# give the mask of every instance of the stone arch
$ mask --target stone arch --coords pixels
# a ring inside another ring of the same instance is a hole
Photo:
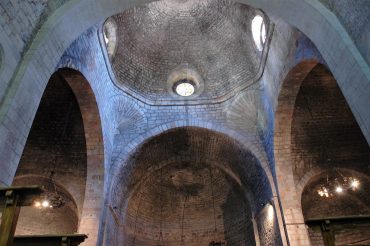
[[[62,116],[58,112],[70,101],[70,106],[77,111],[79,116],[78,121],[78,137],[83,139],[78,147],[74,147],[74,152],[83,147],[83,156],[84,167],[83,182],[74,181],[75,177],[71,177],[61,174],[63,183],[73,195],[74,199],[78,201],[77,212],[79,219],[75,232],[83,233],[88,235],[88,239],[84,240],[86,245],[96,245],[98,239],[100,220],[102,214],[104,190],[104,148],[101,123],[99,112],[95,96],[91,88],[89,83],[79,71],[67,68],[57,70],[51,77],[49,81],[54,84],[57,82],[57,87],[53,89],[52,93],[57,93],[57,96],[50,95],[47,99],[52,98],[59,98],[60,88],[62,88],[64,94],[61,94],[63,98],[57,99],[57,104],[50,104],[62,108],[51,108],[47,105],[42,109],[55,110],[56,114],[51,113],[53,121],[56,121],[54,128],[50,128],[50,133],[46,131],[46,134],[56,134],[55,140],[48,144],[53,145],[55,141],[61,141],[61,135],[54,133],[56,129],[69,132],[60,128],[68,127],[59,122]],[[34,174],[34,171],[30,169],[27,156],[31,156],[32,163],[37,159],[37,155],[42,155],[45,147],[43,142],[42,147],[36,149],[35,159],[32,157],[33,153],[33,149],[28,153],[23,164],[18,166],[23,168],[18,175],[29,174]],[[55,178],[58,183],[59,173],[65,173],[82,175],[77,170],[75,161],[68,163],[69,159],[63,162],[59,169]],[[55,161],[58,159],[44,159],[43,160],[43,169],[37,172],[40,173],[50,172],[49,162]],[[73,131],[67,136],[76,134],[76,126],[74,121],[67,126],[72,125],[68,129]],[[74,140],[70,141],[64,140],[64,143],[74,145]],[[50,153],[52,158],[55,154],[61,156],[61,154],[54,151]],[[66,94],[68,97],[68,101],[64,103],[64,98]],[[43,132],[45,131],[38,126],[39,131]],[[68,167],[68,172],[62,169]],[[48,104],[48,99],[44,102]],[[65,119],[66,123],[69,120]]]
[[[134,151],[143,143],[147,140],[164,132],[172,129],[184,127],[192,127],[203,128],[221,134],[223,134],[239,142],[255,156],[260,162],[262,167],[266,173],[267,176],[272,187],[272,191],[276,196],[276,191],[274,186],[273,177],[269,166],[267,157],[263,147],[256,138],[255,134],[246,135],[242,135],[235,131],[231,129],[215,123],[204,121],[195,120],[181,121],[177,121],[164,124],[147,131],[143,134],[137,137],[127,146],[123,149],[121,149],[118,155],[114,158],[115,160],[112,166],[110,174],[114,174],[117,170],[116,168],[122,163],[125,162],[127,157],[133,154]]]
[[[86,245],[95,245],[97,244],[100,231],[100,221],[102,214],[104,199],[104,146],[100,116],[94,93],[89,83],[83,75],[79,71],[67,68],[62,68],[57,71],[65,80],[71,88],[78,102],[82,116],[84,128],[87,152],[87,171],[85,197],[79,229],[79,232],[89,235],[85,242]]]
[[[308,241],[300,200],[302,189],[302,183],[308,180],[310,176],[325,166],[329,168],[339,168],[354,164],[355,169],[359,170],[368,163],[366,151],[367,145],[366,140],[361,140],[361,133],[353,116],[333,76],[327,68],[315,60],[306,60],[293,67],[286,77],[282,85],[278,99],[278,105],[275,113],[274,140],[274,153],[276,169],[277,184],[279,188],[286,227],[291,241]],[[354,154],[347,154],[343,151],[349,142],[357,146],[350,148]],[[343,126],[350,135],[339,134]],[[302,112],[308,111],[306,119]],[[308,99],[312,100],[310,108]]]
[[[64,50],[79,34],[93,24],[117,12],[134,5],[134,2],[120,2],[120,8],[117,7],[117,1],[106,1],[102,2],[84,0],[80,1],[76,0],[64,5],[43,25],[26,55],[26,59],[22,62],[13,76],[12,86],[6,89],[6,98],[1,102],[2,106],[0,114],[1,128],[7,137],[2,142],[0,147],[4,163],[9,163],[1,174],[1,184],[8,185],[11,181],[20,157],[20,152],[19,148],[23,148],[28,131],[30,127],[27,123],[34,117],[42,92],[50,75]],[[348,101],[357,118],[366,137],[370,138],[368,129],[370,117],[366,117],[368,110],[363,105],[369,105],[369,96],[363,93],[367,91],[369,79],[369,69],[339,22],[330,12],[317,2],[312,3],[307,1],[295,2],[288,1],[278,2],[252,0],[246,3],[258,7],[273,15],[280,16],[296,26],[312,39],[321,52],[336,76]],[[50,49],[51,57],[49,64],[44,64],[46,69],[38,74],[39,61],[42,61],[46,49]],[[60,21],[64,16],[77,27],[71,29],[71,35],[62,35],[68,22]],[[315,26],[313,21],[323,23],[320,27],[314,30],[310,27]],[[38,81],[31,81],[33,73],[37,73]],[[319,34],[323,32],[327,33],[324,41]],[[351,82],[357,86],[351,86],[347,79],[352,77]],[[296,9],[305,9],[303,15]],[[335,47],[329,46],[334,42],[339,44]],[[343,56],[347,58],[345,62],[338,56]],[[59,47],[54,49],[54,45]],[[299,17],[296,13],[300,13]]]
[[[303,176],[297,184],[296,186],[297,188],[297,192],[298,194],[302,194],[303,191],[306,186],[310,181],[313,177],[317,176],[321,173],[325,171],[317,167],[316,167],[312,169]]]
[[[11,138],[16,139],[20,146],[24,146],[25,140],[22,136],[26,136],[30,127],[25,123],[9,128],[5,125],[7,121],[20,122],[27,122],[34,117],[37,107],[48,78],[56,66],[63,52],[81,33],[92,25],[109,17],[114,14],[134,6],[132,1],[73,0],[60,7],[41,27],[25,55],[26,59],[21,62],[18,69],[14,72],[12,82],[6,89],[1,103],[2,105],[0,116],[2,126]],[[277,2],[252,0],[239,0],[239,2],[261,9],[272,16],[277,16],[296,27],[312,40],[333,72],[356,118],[360,122],[360,126],[369,142],[370,137],[369,128],[370,117],[364,117],[369,114],[367,108],[362,105],[369,105],[370,96],[366,93],[370,79],[369,68],[338,19],[319,2],[298,1],[293,2],[286,0]],[[6,171],[0,176],[2,184],[8,184],[12,178],[19,159],[19,151],[15,151],[15,157],[11,154],[15,147],[6,140],[0,146],[4,154],[3,161],[10,164]],[[41,62],[46,50],[51,58],[46,62]],[[42,72],[37,69],[41,64],[43,68]],[[64,35],[67,28],[70,35]],[[336,46],[327,45],[335,42]],[[304,12],[296,11],[305,8]],[[62,21],[64,17],[70,21]],[[73,23],[74,28],[68,28]],[[321,33],[326,33],[323,38]],[[319,27],[315,23],[320,23]],[[350,83],[347,78],[351,78]]]
[[[275,184],[274,177],[270,168],[266,152],[254,133],[241,134],[236,131],[222,125],[206,121],[201,121],[198,119],[190,119],[188,120],[184,120],[166,123],[158,126],[145,132],[145,133],[138,136],[124,148],[118,149],[119,153],[114,159],[110,171],[110,175],[111,177],[118,172],[120,164],[126,162],[128,157],[132,155],[139,146],[147,140],[162,133],[172,129],[184,127],[192,127],[203,128],[226,136],[235,140],[243,145],[245,149],[247,149],[258,159],[260,164],[268,178],[273,197],[272,197],[278,222],[281,237],[284,244],[287,244],[287,233],[284,227],[284,222],[281,204],[279,200],[277,187]],[[109,184],[110,187],[113,184]]]
[[[278,2],[272,4],[268,1],[245,0],[240,3],[248,4],[261,9],[273,16],[278,16],[299,29],[309,37],[316,45],[331,69],[332,69],[355,113],[355,117],[359,120],[362,129],[368,139],[367,119],[370,117],[358,117],[363,112],[366,116],[366,110],[360,105],[366,105],[369,99],[365,93],[363,97],[357,97],[351,96],[351,90],[356,89],[349,86],[348,82],[346,81],[349,77],[359,85],[355,88],[362,86],[365,92],[369,78],[368,72],[369,68],[346,32],[336,17],[318,2],[313,3],[304,1],[291,3],[290,1]],[[53,47],[57,44],[59,48],[54,50],[53,61],[45,65],[46,78],[51,73],[62,53],[77,36],[93,24],[103,20],[112,15],[123,10],[134,6],[134,3],[123,1],[118,2],[114,0],[101,2],[97,0],[76,0],[62,6],[54,14],[41,28],[26,56],[36,58],[35,61],[32,59],[25,59],[20,66],[20,69],[15,73],[13,82],[11,87],[7,88],[6,97],[3,101],[7,106],[7,110],[18,90],[25,90],[18,86],[24,87],[22,80],[28,81],[33,76],[28,76],[32,69],[27,69],[27,67],[37,66],[36,61],[43,56],[44,50],[39,45],[46,47]],[[70,31],[70,35],[60,35],[69,23],[74,23],[74,27]],[[57,19],[62,19],[63,17],[71,20],[70,22],[54,21]],[[304,13],[298,16],[296,14],[298,9],[305,9]],[[312,28],[318,20],[320,23],[320,28]],[[334,47],[326,44],[335,42],[339,44]],[[44,81],[37,85],[42,88],[47,81]],[[321,38],[322,32],[326,32],[325,39]],[[346,57],[346,62],[342,62],[341,56]],[[30,113],[31,117],[35,107],[33,107]],[[42,35],[47,32],[51,35]],[[56,25],[52,24],[55,22],[59,23]],[[341,50],[337,50],[339,46]]]
[[[26,136],[30,127],[25,123],[34,117],[40,98],[49,77],[65,49],[85,30],[94,24],[105,19],[114,14],[134,6],[134,2],[126,1],[74,0],[62,6],[43,24],[25,55],[26,59],[21,62],[18,69],[14,73],[11,85],[6,88],[5,95],[2,100],[2,106],[0,114],[1,126],[10,138],[15,139],[19,146],[24,146],[25,140],[23,136]],[[346,32],[336,17],[321,4],[317,2],[300,1],[293,3],[287,0],[277,2],[250,0],[238,1],[259,8],[271,15],[280,17],[287,22],[295,26],[308,36],[316,45],[337,79],[368,141],[370,140],[369,125],[370,117],[359,117],[363,115],[368,115],[368,110],[363,105],[369,105],[370,96],[366,93],[369,81],[369,68]],[[0,148],[4,152],[3,159],[9,165],[1,175],[2,184],[8,184],[12,178],[20,156],[19,151],[14,151],[16,147],[11,144],[9,139],[2,142]],[[50,55],[50,61],[42,62],[43,71],[37,69],[43,59],[46,49]],[[17,126],[10,127],[6,126],[9,121],[14,122],[21,122]],[[69,35],[63,35],[65,29],[69,29]],[[339,45],[333,46],[327,45],[334,42]],[[306,9],[303,13],[296,9]],[[74,28],[68,28],[73,22]],[[65,17],[69,22],[62,21]],[[319,22],[321,26],[314,25]],[[346,60],[340,58],[346,56]],[[351,83],[347,81],[351,77]],[[324,31],[326,35],[322,38]],[[299,17],[296,13],[300,13]]]
[[[113,225],[111,221],[115,221],[117,226],[124,230],[128,229],[125,223],[134,224],[136,229],[136,222],[132,222],[132,212],[129,218],[125,217],[125,209],[129,209],[131,199],[135,198],[136,194],[142,194],[140,187],[145,183],[147,179],[160,170],[169,168],[180,163],[212,163],[213,168],[220,170],[237,183],[242,186],[249,184],[248,189],[252,190],[253,197],[247,193],[243,195],[250,202],[255,202],[251,205],[253,216],[260,219],[257,215],[265,204],[270,202],[273,204],[273,195],[272,186],[263,167],[250,151],[245,149],[245,145],[222,133],[202,127],[178,127],[174,126],[167,130],[162,128],[158,134],[153,134],[140,143],[136,145],[134,144],[130,147],[132,149],[125,159],[116,159],[122,164],[114,170],[110,175],[116,174],[112,177],[111,190],[108,201],[110,208],[110,213],[113,218],[110,222],[107,238],[114,241],[106,242],[112,245],[119,244],[123,238],[118,239],[111,235],[113,234],[123,233]],[[237,168],[237,160],[224,162],[216,157],[216,153],[220,154],[222,152],[221,156],[236,158],[241,155],[245,156],[240,161],[245,160],[244,168],[248,168],[248,171]],[[246,178],[246,172],[256,178],[255,182]],[[273,233],[281,234],[277,226],[275,229],[269,230]],[[222,144],[218,145],[219,141],[232,141],[228,144]],[[126,238],[132,239],[132,228]],[[250,156],[254,160],[252,165],[250,162]],[[262,192],[257,195],[255,194],[258,189]],[[239,146],[237,150],[230,146]],[[136,206],[138,211],[141,203]],[[258,169],[258,174],[253,171]],[[211,150],[215,151],[214,156]],[[160,148],[160,144],[165,144]],[[153,164],[150,160],[155,160]],[[154,181],[149,182],[154,185]],[[234,166],[230,169],[229,165]],[[258,186],[250,185],[253,183]],[[276,236],[271,235],[273,239]],[[276,227],[278,222],[276,219]],[[263,236],[261,240],[265,239]]]
[[[276,177],[279,191],[282,209],[284,212],[284,222],[289,238],[290,244],[295,242],[298,244],[305,245],[309,245],[308,236],[304,223],[304,221],[300,206],[300,202],[296,192],[295,184],[292,170],[292,166],[290,153],[291,135],[291,123],[295,104],[295,100],[300,88],[301,83],[309,73],[318,63],[316,60],[307,60],[298,64],[290,70],[282,84],[279,95],[277,108],[275,113],[274,128],[274,150]]]
[[[87,160],[86,155],[87,151],[82,116],[77,100],[71,88],[63,78],[58,73],[54,73],[50,78],[47,86],[44,92],[35,117],[32,123],[32,127],[28,136],[26,145],[16,171],[16,180],[12,183],[15,185],[20,182],[18,177],[25,177],[25,175],[33,175],[33,178],[22,179],[24,185],[39,184],[42,180],[49,179],[49,182],[60,184],[59,187],[64,186],[60,189],[63,194],[70,193],[76,205],[76,217],[81,218],[85,198],[86,186]],[[51,217],[49,218],[52,222],[54,214],[60,215],[60,210],[65,210],[67,215],[71,213],[62,206],[58,206],[47,211]],[[38,218],[35,218],[33,225],[37,232],[37,226],[44,227],[43,223],[37,224]],[[49,184],[45,188],[53,193],[53,185]],[[76,232],[78,227],[78,222],[75,226],[70,225],[75,230],[70,232]],[[48,224],[54,230],[58,228]],[[28,218],[32,217],[32,212],[30,215],[26,214]],[[34,177],[41,177],[39,180]],[[68,231],[61,231],[62,234]],[[59,220],[64,218],[59,216]],[[70,221],[67,216],[66,221]],[[58,233],[56,230],[52,233]]]

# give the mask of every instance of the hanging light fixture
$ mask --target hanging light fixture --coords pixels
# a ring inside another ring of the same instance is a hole
[[[217,228],[216,218],[215,209],[214,193],[213,186],[213,176],[211,167],[209,168],[210,176],[211,191],[212,199],[213,210],[214,224],[214,240],[209,243],[209,246],[224,246],[227,244],[223,241],[218,241],[216,240]]]
[[[68,199],[65,195],[59,192],[54,181],[53,182],[53,177],[55,173],[54,171],[51,171],[50,175],[48,179],[48,184],[45,188],[44,186],[44,191],[42,195],[39,199],[34,202],[34,206],[38,208],[59,208],[63,207],[66,203]]]
[[[349,177],[343,175],[337,170],[335,170],[335,177],[331,178],[327,174],[326,183],[321,185],[319,189],[317,190],[317,194],[321,197],[328,198],[332,197],[335,195],[339,195],[348,191],[353,190],[351,191],[356,191],[359,189],[360,185],[360,181],[356,178],[351,176]]]

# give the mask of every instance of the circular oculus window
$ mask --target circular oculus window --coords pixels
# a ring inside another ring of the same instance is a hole
[[[179,95],[184,97],[188,97],[194,94],[195,90],[195,84],[193,81],[186,79],[184,79],[179,81],[174,84],[174,91]]]
[[[188,100],[193,99],[199,96],[203,92],[204,88],[204,84],[203,80],[197,71],[188,64],[181,64],[169,74],[167,81],[167,89],[170,94],[175,98],[182,100]]]

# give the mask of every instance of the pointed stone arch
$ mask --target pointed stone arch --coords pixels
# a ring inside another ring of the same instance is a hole
[[[96,245],[98,242],[100,222],[102,214],[104,199],[104,147],[101,123],[99,111],[95,98],[95,96],[88,82],[80,72],[72,69],[59,69],[58,71],[72,89],[79,105],[82,116],[85,134],[87,154],[87,170],[85,194],[85,198],[79,228],[79,232],[88,235],[88,239],[85,242],[86,245]]]

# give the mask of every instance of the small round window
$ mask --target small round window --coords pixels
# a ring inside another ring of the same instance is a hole
[[[252,29],[252,34],[253,38],[258,50],[261,51],[263,50],[263,47],[266,40],[266,28],[264,20],[262,16],[258,15],[256,15],[252,21],[251,27]]]
[[[181,96],[186,97],[193,95],[195,91],[195,84],[193,81],[186,79],[184,79],[179,81],[174,84],[174,90],[177,94]]]

